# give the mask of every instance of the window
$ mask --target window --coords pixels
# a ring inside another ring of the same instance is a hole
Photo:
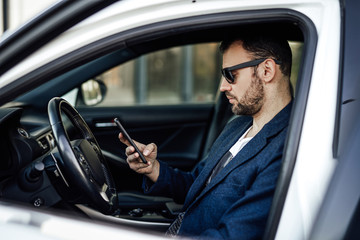
[[[100,103],[95,98],[88,101],[95,101],[97,106],[102,107],[121,106],[144,105],[162,105],[192,103],[205,103],[214,102],[221,77],[220,71],[221,65],[221,58],[218,48],[218,43],[205,43],[171,48],[154,52],[143,56],[115,67],[95,77],[96,80],[105,84],[106,89],[106,93]],[[296,42],[289,42],[293,52],[293,66],[291,80],[294,89],[296,85],[299,63],[301,56],[302,43]],[[85,91],[84,98],[88,95],[94,95],[93,91],[87,94]],[[84,104],[89,105],[86,100]],[[90,84],[93,85],[94,81]]]
[[[105,97],[101,103],[96,105],[101,107],[108,106],[147,105],[157,105],[187,103],[204,103],[214,101],[215,97],[221,77],[220,71],[221,61],[217,43],[205,43],[171,48],[147,54],[136,59],[115,67],[94,78],[100,80],[106,85],[107,89]]]

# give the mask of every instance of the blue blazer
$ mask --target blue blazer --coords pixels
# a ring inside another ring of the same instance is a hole
[[[229,123],[214,143],[207,158],[198,164],[192,172],[185,172],[169,167],[165,162],[160,162],[160,174],[157,182],[153,184],[148,180],[144,180],[143,188],[145,193],[171,197],[178,202],[184,202],[183,210],[185,214],[180,228],[179,235],[208,239],[260,239],[263,235],[279,173],[291,110],[292,102],[267,123],[262,129],[212,180],[206,187],[206,183],[213,169],[221,158],[252,124],[252,117],[238,117]]]

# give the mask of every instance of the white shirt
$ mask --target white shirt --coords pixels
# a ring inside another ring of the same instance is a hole
[[[239,139],[230,149],[229,151],[230,151],[233,157],[228,160],[224,165],[225,167],[232,159],[232,158],[236,156],[240,150],[254,137],[250,137],[246,138],[245,137],[247,134],[252,128],[252,125]]]
[[[245,137],[252,127],[252,125],[239,139],[230,149],[229,151],[231,154],[231,155],[223,165],[224,168],[236,155],[252,138],[253,137],[245,138]],[[205,184],[209,184],[211,181],[212,180],[215,169],[214,168],[213,172],[208,179],[207,183]]]

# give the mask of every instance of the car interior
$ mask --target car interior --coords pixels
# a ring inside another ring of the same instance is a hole
[[[158,158],[179,169],[189,171],[206,156],[208,150],[226,124],[234,117],[227,99],[218,91],[213,101],[203,103],[153,104],[145,104],[101,106],[101,102],[108,92],[108,86],[96,78],[108,70],[148,54],[175,47],[208,43],[218,44],[226,35],[236,32],[269,31],[277,36],[285,37],[290,41],[301,44],[298,60],[292,68],[296,75],[293,84],[296,114],[293,112],[287,145],[296,145],[300,134],[311,70],[311,65],[316,43],[316,34],[306,18],[294,12],[289,14],[280,10],[219,14],[171,21],[155,24],[119,33],[84,47],[25,76],[24,79],[33,84],[26,89],[20,89],[16,97],[0,108],[0,150],[2,154],[0,164],[0,198],[51,211],[62,211],[82,217],[132,226],[140,225],[151,230],[164,231],[180,210],[182,205],[162,196],[145,196],[141,189],[143,177],[135,173],[127,166],[124,145],[118,141],[119,131],[112,120],[118,117],[132,138],[143,143],[155,142],[159,149]],[[270,216],[273,220],[278,218],[287,184],[288,177],[295,160],[296,149],[284,153],[284,162],[288,163],[281,176]],[[97,106],[87,104],[81,86],[90,79],[95,79],[99,88],[100,99]],[[74,100],[71,104],[60,98],[77,88]],[[217,69],[220,73],[221,60]]]

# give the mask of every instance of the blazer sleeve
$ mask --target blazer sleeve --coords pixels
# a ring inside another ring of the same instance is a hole
[[[145,194],[163,196],[173,198],[175,202],[180,203],[184,203],[186,195],[192,184],[200,172],[204,165],[205,161],[199,162],[192,172],[187,172],[183,171],[171,167],[167,164],[165,162],[159,161],[160,165],[160,172],[158,180],[154,183],[145,176],[143,180],[143,190]]]

